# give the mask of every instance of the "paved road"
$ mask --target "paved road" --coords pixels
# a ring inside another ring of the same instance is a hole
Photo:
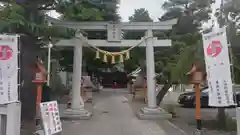
[[[67,134],[76,135],[166,135],[166,133],[154,121],[142,121],[137,118],[132,110],[125,97],[124,94],[119,93],[109,94],[105,94],[108,92],[104,92],[94,98],[93,115],[93,117],[89,120],[71,122],[69,121],[64,121],[63,124],[63,135],[69,135]]]

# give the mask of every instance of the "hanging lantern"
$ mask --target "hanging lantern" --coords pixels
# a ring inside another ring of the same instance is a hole
[[[100,59],[100,53],[98,49],[96,52],[96,57],[94,58],[99,59]]]
[[[107,56],[108,55],[104,54],[103,62],[107,62],[105,63],[109,62],[107,60]]]
[[[130,54],[128,50],[126,53],[126,59],[127,61],[130,57]]]
[[[124,61],[124,59],[123,54],[120,54],[120,63],[123,63]]]
[[[112,55],[112,59],[111,63],[114,64],[115,64],[115,57],[116,56]]]

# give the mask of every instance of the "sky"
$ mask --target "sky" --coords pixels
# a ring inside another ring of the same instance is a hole
[[[126,22],[127,20],[128,22],[128,17],[132,15],[134,13],[134,9],[144,8],[147,9],[150,15],[150,16],[153,20],[157,20],[164,12],[161,8],[161,6],[164,2],[166,0],[121,0],[120,3],[120,5],[119,12],[122,18],[122,21]]]

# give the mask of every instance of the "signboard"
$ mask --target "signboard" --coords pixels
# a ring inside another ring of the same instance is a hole
[[[18,35],[0,35],[0,104],[5,104],[10,103],[17,102],[19,101],[18,94]]]
[[[62,125],[60,119],[59,111],[57,101],[51,101],[49,102],[44,102],[40,104],[41,117],[42,119],[45,135],[52,135],[58,133],[62,131]]]
[[[209,88],[209,106],[222,107],[234,105],[233,95],[232,84],[231,75],[230,64],[228,46],[226,34],[226,28],[222,28],[220,29],[207,34],[203,34],[203,43],[205,59],[206,69],[207,73],[207,77]]]

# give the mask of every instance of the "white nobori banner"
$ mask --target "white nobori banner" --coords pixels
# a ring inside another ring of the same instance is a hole
[[[17,102],[19,101],[18,94],[18,35],[0,35],[0,104],[6,104],[10,103]]]
[[[222,28],[215,31],[211,32],[207,34],[203,34],[203,44],[205,59],[206,68],[208,84],[209,86],[209,106],[222,107],[234,105],[233,94],[231,75],[230,64],[229,56],[229,52],[226,33],[226,28]]]

